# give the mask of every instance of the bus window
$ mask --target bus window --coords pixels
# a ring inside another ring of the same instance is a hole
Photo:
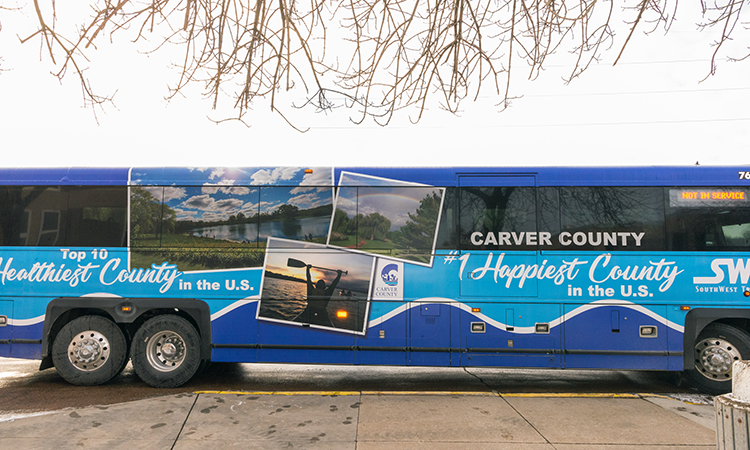
[[[478,249],[489,250],[500,249],[523,250],[536,250],[536,234],[530,240],[525,233],[534,233],[536,229],[535,187],[463,187],[460,191],[459,207],[460,221],[460,245],[462,250]]]
[[[746,250],[750,247],[750,223],[739,223],[741,224],[726,225],[722,226],[722,233],[725,239],[725,241],[728,247]]]
[[[269,201],[261,208],[260,189],[256,187],[221,185],[203,185],[199,186],[156,186],[130,187],[130,196],[131,251],[131,267],[148,268],[166,261],[175,264],[181,270],[212,270],[220,268],[256,267],[262,266],[265,242],[261,242],[258,222],[272,220],[285,211],[278,211],[279,201],[273,204]],[[287,214],[285,224],[295,219]],[[290,188],[283,188],[288,196]]]
[[[445,191],[445,195],[442,209],[440,217],[440,221],[436,243],[436,249],[453,250],[459,248],[458,244],[457,207],[458,188],[448,187]]]
[[[551,241],[556,244],[555,249],[582,250],[628,250],[651,251],[664,249],[664,209],[662,189],[649,187],[560,187],[559,191],[560,215],[560,231]]]
[[[291,187],[283,186],[260,187],[260,199],[258,203],[259,219],[258,241],[262,248],[266,246],[268,238],[274,238],[323,244],[327,240],[333,208],[333,197],[332,188],[328,186]],[[275,245],[280,246],[281,242],[277,241]],[[253,240],[248,236],[248,242]]]
[[[750,245],[750,189],[736,188],[669,188],[666,193],[669,201],[667,212],[667,239],[669,250],[680,251],[707,251],[746,250]]]
[[[130,188],[130,243],[131,247],[157,247],[161,244],[162,221],[163,208],[162,204],[162,200],[164,196],[164,188],[157,186],[134,186]]]
[[[65,246],[93,246],[122,247],[126,246],[127,210],[127,187],[76,187],[69,189],[69,197],[67,211]]]
[[[63,243],[63,214],[67,207],[67,193],[58,187],[25,187],[5,186],[0,188],[0,207],[4,213],[0,215],[0,245],[7,246],[49,246]]]

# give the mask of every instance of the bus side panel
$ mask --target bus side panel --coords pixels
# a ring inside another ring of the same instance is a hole
[[[217,311],[217,302],[208,301],[214,316],[219,316],[212,319],[212,342],[213,346],[212,361],[231,362],[257,362],[257,347],[258,325],[256,314],[258,302],[254,301],[239,306],[231,305]]]
[[[13,333],[13,343],[11,346],[11,352],[10,356],[15,358],[30,359],[41,359],[43,325],[43,321],[35,324],[27,326],[13,326],[12,335]]]
[[[371,320],[365,336],[357,336],[356,341],[357,350],[356,359],[356,364],[373,364],[406,365],[407,361],[407,320],[408,314],[406,306],[399,302],[372,302],[370,309]]]
[[[348,364],[354,364],[354,349],[355,339],[354,335],[321,329],[317,329],[313,326],[306,326],[258,321],[258,338],[259,342],[258,361],[263,362],[317,363]]]
[[[404,263],[404,287],[403,298],[409,300],[403,304],[407,308],[409,347],[408,364],[418,366],[460,366],[458,327],[458,303],[453,300],[459,298],[459,278],[457,274],[459,263],[456,257],[447,251],[443,250],[437,252],[431,267],[423,267]]]
[[[411,303],[409,310],[409,325],[410,345],[409,364],[424,366],[451,366],[451,315],[457,311],[448,304],[442,303]]]
[[[571,304],[565,306],[565,321],[564,325],[565,345],[565,367],[570,368],[596,368],[664,370],[668,369],[667,352],[667,327],[653,316],[666,317],[666,306],[651,306],[647,309],[630,305],[613,305]],[[657,332],[645,334],[649,330],[645,327],[653,327]],[[644,312],[650,311],[651,315]]]
[[[667,314],[666,318],[671,326],[668,327],[667,336],[669,356],[668,359],[668,370],[675,371],[680,371],[684,370],[684,360],[683,356],[684,348],[684,328],[686,317],[688,311],[682,311],[679,306],[667,306]]]
[[[10,357],[25,359],[41,359],[44,309],[49,300],[36,297],[15,297],[12,302],[13,321],[12,322],[12,340],[10,352]]]
[[[9,300],[0,300],[0,357],[9,357],[11,353],[11,349],[12,327],[11,323],[13,316],[13,302]]]
[[[461,359],[462,365],[469,366],[534,367],[543,367],[560,368],[562,363],[561,350],[561,327],[553,322],[560,317],[560,304],[490,303],[471,303],[466,305],[479,312],[461,310],[461,348],[466,350]],[[546,324],[550,328],[536,330],[536,323]]]

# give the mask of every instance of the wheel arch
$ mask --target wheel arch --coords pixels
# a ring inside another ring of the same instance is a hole
[[[693,367],[695,362],[695,351],[694,347],[698,337],[705,328],[714,323],[722,323],[750,333],[750,309],[734,308],[696,308],[689,311],[686,317],[683,339],[683,369],[687,370]]]
[[[117,324],[123,331],[128,339],[132,338],[139,326],[148,319],[163,314],[171,314],[180,316],[191,322],[199,333],[201,344],[201,360],[209,360],[211,355],[211,328],[210,309],[204,301],[196,299],[82,297],[61,297],[53,300],[47,305],[43,329],[42,346],[42,362],[40,366],[40,371],[53,366],[50,348],[57,334],[64,325],[78,317],[86,315],[97,315],[107,318]]]

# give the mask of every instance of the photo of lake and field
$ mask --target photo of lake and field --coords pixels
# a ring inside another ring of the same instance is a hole
[[[272,237],[309,242],[324,243],[328,235],[332,213],[333,193],[330,171],[322,170],[310,174],[301,169],[286,168],[286,172],[277,173],[269,169],[227,169],[223,172],[202,175],[204,183],[196,186],[154,186],[146,184],[150,179],[148,172],[138,172],[144,185],[130,187],[130,220],[131,267],[147,267],[167,261],[175,265],[182,271],[259,267],[263,265],[267,240]],[[238,186],[233,184],[244,178],[260,186]],[[184,173],[175,178],[199,177],[193,172],[183,169]],[[215,182],[205,184],[205,179],[213,177]]]

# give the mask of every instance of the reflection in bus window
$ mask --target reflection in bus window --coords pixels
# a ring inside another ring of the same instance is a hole
[[[742,250],[750,247],[750,190],[739,188],[681,188],[668,190],[669,207],[667,211],[667,234],[668,250],[680,251],[725,250]]]
[[[722,226],[722,230],[727,246],[735,248],[741,247],[747,249],[750,245],[750,223],[741,223],[743,224],[728,225]]]
[[[461,249],[497,249],[532,250],[536,248],[536,243],[532,240],[527,239],[526,233],[532,233],[536,231],[535,187],[465,187],[461,188],[459,205]]]
[[[123,187],[76,187],[68,189],[69,193],[68,206],[66,212],[66,245],[71,246],[122,247],[126,245],[127,211],[127,189]]]
[[[643,187],[560,187],[560,238],[552,241],[560,243],[560,248],[574,248],[578,250],[660,250],[664,248],[663,194],[661,188]]]
[[[37,245],[42,246],[50,246],[56,244],[60,230],[60,211],[42,211],[42,220]]]

